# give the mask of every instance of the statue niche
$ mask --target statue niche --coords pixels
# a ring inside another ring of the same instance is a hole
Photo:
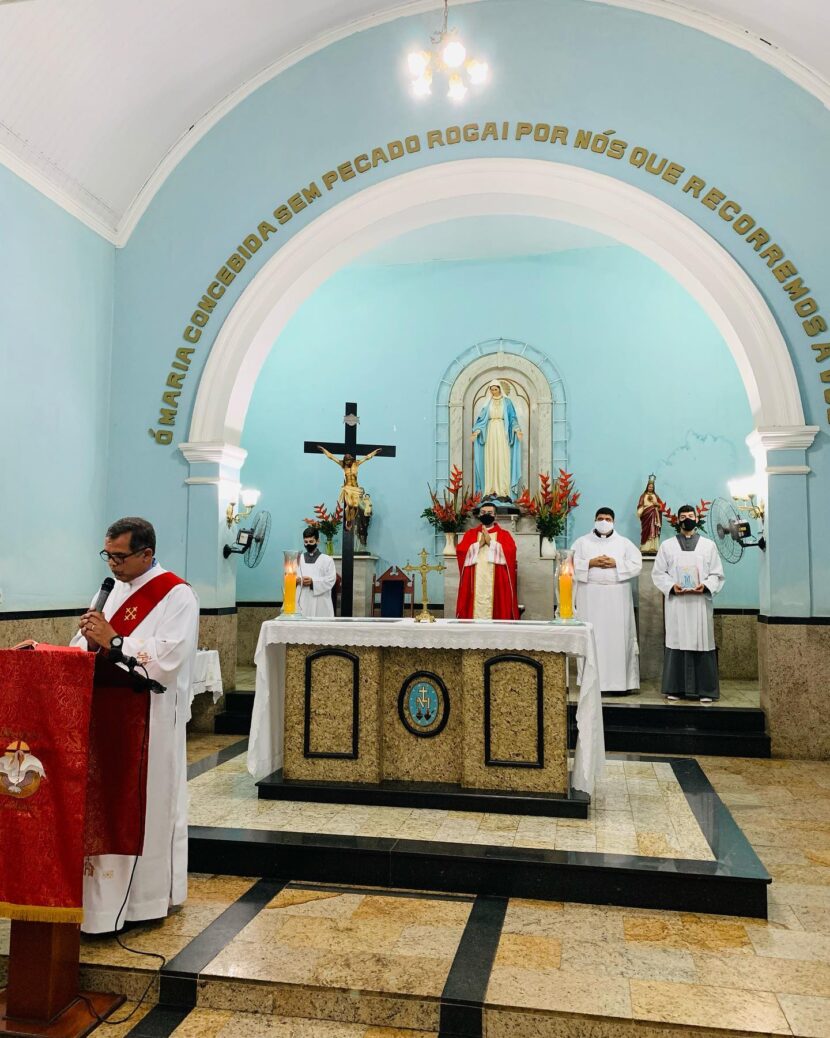
[[[552,449],[552,402],[549,384],[541,369],[524,357],[502,351],[474,359],[458,374],[450,393],[450,461],[464,469],[466,484],[486,496],[490,494],[506,500],[515,500],[523,487],[532,485],[540,472],[550,472]]]

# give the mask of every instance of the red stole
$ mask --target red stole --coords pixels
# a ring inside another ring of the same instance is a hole
[[[187,582],[175,574],[169,571],[163,572],[144,584],[127,598],[108,621],[116,632],[123,637],[128,637],[137,627],[167,595],[174,587]]]
[[[498,530],[497,540],[503,551],[507,565],[494,565],[493,610],[492,619],[505,620],[518,620],[516,548],[512,535],[495,523],[489,530]],[[464,565],[470,547],[476,542],[481,531],[481,527],[475,527],[465,533],[457,547],[457,556],[460,573],[460,578],[456,611],[456,616],[461,619],[472,619],[475,601],[475,585],[476,567]]]

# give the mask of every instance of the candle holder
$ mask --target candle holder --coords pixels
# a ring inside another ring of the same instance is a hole
[[[284,551],[283,584],[283,598],[281,616],[292,617],[296,615],[296,597],[297,579],[300,551]]]
[[[556,578],[558,593],[558,600],[557,619],[562,620],[573,620],[574,616],[573,605],[573,592],[574,574],[573,551],[564,549],[559,556],[556,572]]]

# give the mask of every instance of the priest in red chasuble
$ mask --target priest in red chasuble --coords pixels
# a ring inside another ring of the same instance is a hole
[[[456,614],[459,619],[504,620],[518,620],[516,546],[511,534],[496,523],[496,508],[492,502],[484,501],[479,510],[480,525],[466,532],[456,548],[460,575]]]

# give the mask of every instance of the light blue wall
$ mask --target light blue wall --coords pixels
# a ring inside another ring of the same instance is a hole
[[[627,247],[610,247],[504,261],[352,267],[334,276],[300,309],[275,346],[259,377],[247,420],[242,445],[249,451],[244,480],[264,492],[260,504],[273,513],[274,523],[267,553],[258,569],[239,568],[237,596],[240,601],[277,600],[282,548],[299,547],[303,519],[320,500],[333,508],[342,478],[328,459],[303,455],[303,440],[342,438],[343,402],[358,401],[361,440],[396,444],[397,459],[375,459],[362,469],[361,482],[372,494],[376,509],[369,544],[384,560],[402,565],[435,542],[420,514],[428,502],[426,484],[435,480],[435,392],[447,364],[474,343],[500,336],[527,342],[550,357],[564,380],[567,394],[571,467],[585,501],[575,515],[574,536],[589,531],[598,505],[615,507],[620,531],[639,543],[639,524],[633,513],[649,472],[658,473],[658,489],[671,506],[727,493],[726,480],[753,470],[744,440],[753,425],[743,386],[727,346],[700,307],[659,267]],[[730,566],[719,606],[758,607],[757,553],[749,553],[739,566]],[[441,581],[433,581],[431,600],[442,599]]]
[[[295,65],[248,97],[196,145],[163,186],[117,262],[115,384],[108,513],[145,510],[158,522],[168,564],[184,565],[187,515],[186,468],[175,446],[158,447],[146,433],[157,422],[162,388],[187,319],[204,288],[243,235],[305,183],[379,143],[463,121],[530,120],[601,130],[612,128],[631,145],[640,144],[685,166],[737,199],[766,226],[803,273],[825,309],[830,306],[830,271],[826,263],[825,229],[830,223],[830,196],[819,189],[830,162],[830,115],[820,102],[747,53],[672,22],[616,8],[570,0],[490,0],[453,9],[453,21],[493,66],[494,83],[458,108],[437,93],[424,104],[411,98],[400,70],[406,49],[427,39],[437,20],[435,12],[393,22],[348,38]],[[689,194],[631,165],[586,151],[510,139],[421,152],[340,185],[294,219],[254,256],[226,294],[204,334],[188,378],[175,431],[177,442],[186,439],[198,378],[220,325],[240,293],[278,248],[332,205],[380,180],[426,164],[480,156],[545,157],[593,169],[636,185],[690,216],[740,262],[768,300],[790,346],[809,421],[823,429],[808,458],[814,469],[809,499],[813,586],[793,608],[830,614],[830,548],[821,522],[830,507],[830,469],[826,409],[816,367],[799,319],[765,265],[725,222]],[[786,555],[789,546],[779,538],[773,549]],[[591,329],[591,311],[582,314],[582,325]],[[463,342],[476,338],[471,328],[464,328]],[[613,417],[626,419],[623,403]]]
[[[87,603],[105,572],[96,554],[103,537],[108,453],[110,362],[112,335],[114,247],[4,168],[0,168],[0,502],[0,588],[4,592],[0,612],[72,607]]]

